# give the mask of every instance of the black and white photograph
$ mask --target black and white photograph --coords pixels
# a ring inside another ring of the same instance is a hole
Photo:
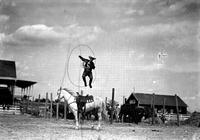
[[[200,140],[200,0],[195,0],[0,0],[0,140]]]

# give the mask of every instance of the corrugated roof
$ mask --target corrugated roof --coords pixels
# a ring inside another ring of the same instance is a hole
[[[13,61],[4,60],[0,60],[0,77],[7,77],[16,78],[16,71],[15,62]]]
[[[35,84],[37,82],[31,81],[21,80],[17,80],[16,82],[16,86],[22,88],[26,88],[31,86]]]
[[[21,88],[27,88],[37,83],[38,82],[23,80],[18,80],[14,78],[4,78],[0,77],[0,84],[13,85],[14,85]]]
[[[16,70],[15,61],[1,60],[0,61],[0,84],[14,85],[21,88],[25,88],[30,87],[30,86],[35,84],[37,82],[24,80],[19,80],[15,77],[17,77],[16,74]]]
[[[168,106],[176,106],[175,97],[176,96],[168,95],[163,95],[155,94],[155,105],[163,105],[164,100],[165,98],[165,105]],[[153,102],[152,101],[153,94],[139,93],[133,93],[135,94],[131,94],[128,99],[129,101],[131,97],[132,98],[131,96],[135,96],[136,98],[139,102],[139,104],[149,105]],[[183,107],[187,107],[187,105],[178,95],[177,97],[178,101],[178,105]]]

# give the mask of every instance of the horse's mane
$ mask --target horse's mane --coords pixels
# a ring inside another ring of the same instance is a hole
[[[67,88],[63,88],[63,90],[67,91],[69,93],[73,96],[78,96],[77,92],[74,91]]]

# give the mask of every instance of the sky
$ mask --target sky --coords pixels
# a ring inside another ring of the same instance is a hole
[[[37,97],[40,93],[44,98],[46,92],[52,93],[55,98],[57,89],[61,86],[69,88],[76,91],[83,90],[85,94],[90,94],[104,98],[106,97],[111,98],[112,92],[112,88],[115,88],[115,99],[122,104],[123,96],[127,97],[133,92],[152,93],[159,94],[178,95],[185,101],[191,111],[195,110],[200,111],[200,84],[199,80],[200,68],[200,50],[199,46],[200,40],[200,24],[199,17],[200,1],[196,0],[95,0],[4,0],[0,0],[0,59],[11,60],[16,62],[17,75],[18,79],[29,80],[37,82],[31,95]],[[86,58],[90,55],[96,57],[95,64],[97,68],[93,72],[94,77],[93,88],[83,87],[83,82],[81,76],[83,66],[77,55],[81,55]]]

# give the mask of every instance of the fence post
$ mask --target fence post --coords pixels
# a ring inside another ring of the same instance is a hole
[[[34,97],[32,97],[31,106],[31,114],[33,114],[33,109]]]
[[[40,113],[40,95],[39,93],[38,102],[38,117]]]
[[[53,101],[52,92],[50,96],[52,97],[50,97],[51,99],[50,112],[50,118],[52,118],[53,112]]]
[[[152,112],[153,110],[152,115],[152,124],[154,124],[155,120],[155,93],[153,93],[152,98],[153,96],[152,103]]]
[[[163,114],[165,114],[165,105],[166,99],[164,97],[163,102]]]
[[[107,105],[107,97],[105,97],[105,102]]]
[[[27,94],[27,104],[26,113],[29,113],[29,96]]]
[[[57,102],[56,105],[56,117],[57,121],[59,118],[58,114],[59,116],[59,102]]]
[[[47,110],[48,98],[48,91],[46,94],[45,107],[45,113],[44,117],[47,118]]]
[[[111,125],[113,122],[113,118],[114,104],[114,94],[115,90],[116,89],[112,88],[112,97],[111,110],[111,123],[110,121]]]
[[[58,98],[58,102],[56,104],[56,118],[58,121],[59,117],[59,108],[60,96]]]
[[[67,102],[68,101],[64,100],[64,119],[65,121],[67,119],[67,115],[66,117],[67,113]]]
[[[177,125],[180,126],[179,116],[179,112],[178,103],[177,95],[175,93],[175,99],[176,105],[177,117]]]

